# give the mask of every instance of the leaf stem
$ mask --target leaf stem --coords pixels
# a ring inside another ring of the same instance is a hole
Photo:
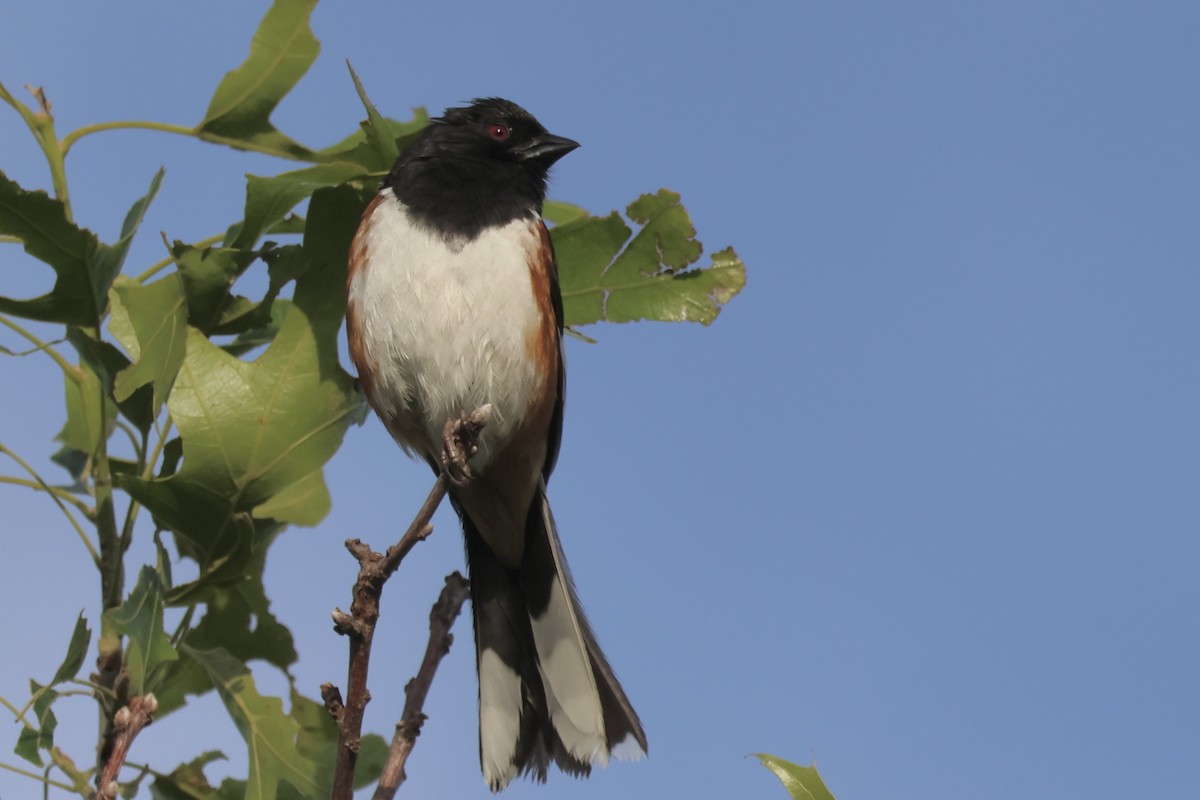
[[[96,565],[100,566],[100,555],[82,528],[58,496],[34,469],[28,463],[12,450],[0,443],[0,454],[6,455],[18,463],[51,498],[67,518],[88,551]]]
[[[41,88],[27,87],[37,101],[39,108],[36,112],[17,99],[0,83],[0,98],[14,108],[22,118],[42,150],[49,168],[56,198],[62,202],[65,216],[68,221],[73,222],[73,214],[71,208],[64,164],[65,151],[57,137],[50,104]]]
[[[35,335],[7,317],[0,314],[0,324],[12,330],[35,346],[37,350],[44,352],[55,361],[66,376],[77,384],[81,379],[79,370],[54,349],[51,343],[45,342]]]
[[[66,791],[74,793],[76,787],[54,780],[44,776],[0,761],[0,769],[6,770],[22,776],[27,777],[49,786]]]
[[[36,731],[37,727],[24,718],[27,709],[19,709],[4,697],[0,695],[0,704],[10,712],[13,716],[15,721],[22,723],[28,729]]]
[[[88,505],[76,497],[69,491],[59,487],[47,486],[36,481],[10,476],[0,475],[0,483],[22,486],[39,491],[47,491],[62,500],[72,505],[86,517],[91,517],[93,510]]]
[[[187,136],[214,144],[227,146],[233,149],[259,153],[294,161],[318,162],[273,146],[256,144],[245,140],[208,133],[195,127],[141,120],[122,120],[83,126],[64,137],[61,144],[63,155],[82,138],[97,133],[116,130],[148,130],[165,133]]]
[[[149,121],[131,120],[90,124],[82,127],[68,134],[62,139],[61,144],[64,156],[76,142],[86,136],[101,132],[116,130],[150,130],[181,135],[195,135],[195,129],[191,127]]]

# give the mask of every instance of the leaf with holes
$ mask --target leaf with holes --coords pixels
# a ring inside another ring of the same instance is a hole
[[[557,255],[565,321],[569,325],[646,320],[711,323],[725,304],[745,286],[745,267],[731,248],[715,253],[710,266],[692,268],[703,250],[678,195],[662,189],[656,195],[645,195],[627,207],[628,216],[643,227],[630,241],[631,230],[616,212],[604,217],[584,217],[555,227],[551,233]]]

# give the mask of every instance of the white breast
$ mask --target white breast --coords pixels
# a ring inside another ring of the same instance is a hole
[[[349,286],[349,296],[359,322],[364,356],[375,367],[370,400],[384,419],[397,415],[425,428],[430,452],[438,454],[445,420],[488,403],[494,408],[472,464],[482,469],[499,443],[509,438],[529,406],[543,379],[528,351],[531,335],[543,322],[534,298],[529,259],[539,245],[537,230],[527,218],[484,233],[454,251],[441,236],[413,220],[402,203],[387,188],[364,234],[369,268],[356,270]]]

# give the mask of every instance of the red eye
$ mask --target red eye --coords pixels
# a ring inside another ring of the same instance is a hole
[[[509,138],[510,132],[509,128],[507,126],[500,123],[493,123],[488,126],[487,131],[489,136],[495,140],[499,141],[503,141]]]

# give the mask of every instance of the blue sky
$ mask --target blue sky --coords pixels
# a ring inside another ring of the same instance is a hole
[[[591,327],[596,346],[571,342],[567,431],[551,495],[581,597],[650,735],[650,759],[577,781],[555,773],[548,787],[516,783],[506,797],[784,797],[784,791],[747,754],[761,750],[819,767],[838,798],[935,798],[1195,796],[1200,722],[1200,538],[1200,376],[1196,218],[1200,203],[1198,7],[1187,3],[736,3],[406,4],[370,1],[321,5],[312,18],[323,56],[274,119],[285,132],[318,147],[343,137],[362,115],[343,63],[350,58],[378,107],[397,118],[421,104],[435,111],[479,95],[507,95],[583,146],[556,167],[551,194],[605,213],[663,185],[681,193],[709,253],[732,244],[749,266],[749,284],[711,328],[647,324]],[[266,3],[43,2],[6,9],[0,40],[0,80],[45,86],[63,131],[114,118],[196,123],[223,72],[240,63]],[[274,610],[298,638],[300,688],[344,680],[345,645],[329,630],[328,611],[348,603],[352,564],[340,542],[355,535],[382,546],[394,540],[428,488],[427,470],[406,460],[375,421],[352,431],[327,471],[335,508],[320,528],[292,530],[273,550],[267,578]],[[272,174],[290,166],[160,134],[134,132],[85,139],[69,159],[77,219],[110,240],[160,164],[168,175],[130,264],[161,259],[157,232],[193,240],[221,231],[241,208],[244,173]],[[0,695],[22,698],[27,678],[49,676],[80,608],[95,622],[97,589],[83,549],[45,500],[2,489],[3,537]],[[367,727],[388,734],[423,646],[426,611],[444,574],[462,565],[459,539],[449,512],[386,590]],[[476,762],[475,677],[464,623],[434,688],[406,790],[414,797],[487,797]],[[0,441],[44,465],[61,422],[61,390],[46,360],[4,359]],[[206,748],[238,749],[235,730],[210,698],[148,730],[133,754],[165,768]],[[14,114],[0,114],[0,169],[29,188],[49,183],[35,147]],[[47,280],[11,246],[0,251],[4,293],[34,295]],[[60,740],[85,761],[94,712],[82,701],[60,715]],[[0,798],[34,796],[34,786],[0,771]],[[282,680],[262,670],[264,687],[282,692]]]

